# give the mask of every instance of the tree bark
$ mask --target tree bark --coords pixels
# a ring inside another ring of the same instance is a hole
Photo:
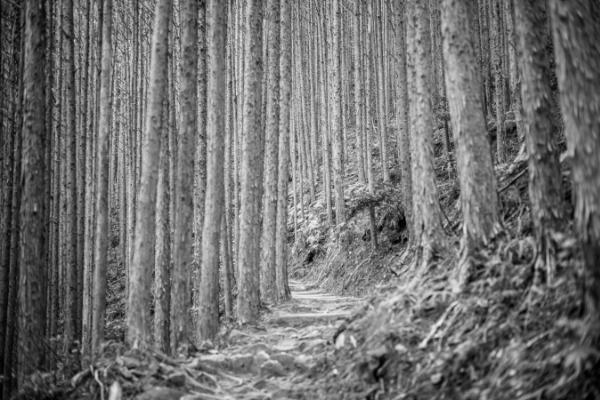
[[[431,53],[429,27],[426,5],[420,0],[410,0],[406,3],[408,14],[408,61],[409,79],[412,83],[409,93],[410,118],[411,122],[410,133],[413,193],[413,228],[416,245],[421,255],[422,266],[426,266],[437,251],[442,247],[443,233],[441,223],[441,212],[438,200],[433,165],[433,152],[432,143],[433,121],[431,81]]]
[[[266,126],[264,180],[263,213],[263,224],[261,246],[260,281],[261,299],[272,303],[277,301],[276,284],[275,244],[276,230],[277,199],[278,165],[279,135],[279,91],[280,79],[279,70],[280,48],[280,0],[269,0],[267,4],[269,24],[268,37],[268,59],[266,83],[267,87],[266,100]]]
[[[354,75],[354,87],[355,123],[356,146],[358,178],[360,183],[366,184],[364,153],[364,136],[363,101],[365,94],[363,82],[362,53],[362,49],[361,8],[362,0],[355,0],[354,8],[355,6],[353,25],[353,33],[354,39],[353,46],[354,64],[355,62]]]
[[[181,3],[182,28],[183,32],[181,41],[182,51],[181,78],[181,117],[176,174],[175,190],[176,202],[175,209],[174,246],[172,280],[171,313],[171,349],[175,352],[181,343],[191,338],[187,323],[189,319],[191,303],[191,289],[188,283],[193,260],[193,243],[192,234],[193,208],[194,158],[196,146],[197,124],[198,89],[197,61],[198,57],[198,0],[188,0]]]
[[[398,38],[399,79],[397,120],[399,124],[399,134],[401,182],[402,191],[403,207],[409,233],[409,237],[412,241],[413,236],[412,227],[414,226],[412,222],[413,215],[412,214],[413,207],[412,198],[412,172],[411,165],[409,108],[407,70],[407,29],[406,4],[403,4],[400,13],[400,20]]]
[[[342,98],[341,73],[341,69],[340,58],[342,57],[341,42],[341,11],[340,0],[333,0],[332,7],[333,20],[331,44],[331,55],[332,61],[330,74],[331,76],[331,82],[330,101],[332,113],[331,118],[331,129],[333,140],[333,165],[335,196],[335,210],[336,224],[339,225],[345,222],[345,209],[344,190],[343,141]]]
[[[134,241],[133,257],[130,276],[131,280],[127,308],[127,341],[134,348],[145,348],[150,344],[151,338],[150,328],[151,318],[150,309],[152,273],[154,269],[155,224],[157,184],[159,159],[161,143],[161,132],[164,127],[161,120],[162,105],[167,93],[167,57],[168,31],[171,19],[172,5],[172,0],[161,0],[156,4],[149,79],[148,102],[146,113],[145,132],[143,139],[141,171]]]
[[[238,317],[241,323],[253,322],[258,318],[259,310],[259,264],[258,266],[260,236],[256,238],[256,227],[260,227],[260,212],[263,177],[263,153],[262,148],[263,142],[260,119],[261,115],[262,47],[262,0],[247,0],[246,7],[246,29],[245,54],[242,142],[240,213],[239,252],[238,257],[239,279],[239,286],[237,304]]]
[[[195,152],[194,175],[194,269],[192,278],[193,286],[193,315],[194,331],[197,331],[196,327],[198,320],[198,314],[200,294],[202,251],[202,233],[204,222],[204,213],[206,182],[206,119],[207,99],[206,94],[207,80],[206,13],[206,0],[200,0],[198,7],[198,40],[199,44],[198,49],[198,100],[197,135]]]
[[[213,339],[218,332],[219,322],[218,306],[219,302],[219,244],[221,229],[221,222],[223,215],[224,190],[223,179],[225,111],[225,98],[226,86],[225,73],[227,13],[227,4],[217,0],[209,0],[207,10],[207,49],[209,63],[207,67],[207,98],[212,100],[207,105],[207,169],[206,198],[202,239],[202,263],[200,299],[200,315],[198,327],[198,335],[201,340]]]
[[[572,156],[572,161],[575,204],[575,229],[580,238],[584,257],[584,272],[583,276],[585,313],[589,323],[585,339],[593,344],[596,348],[600,347],[598,327],[600,323],[600,270],[598,262],[600,258],[600,156],[600,121],[597,116],[600,105],[600,43],[597,39],[600,35],[600,5],[593,0],[550,0],[552,25],[561,107],[563,113],[568,149]]]
[[[67,247],[66,290],[64,309],[64,351],[65,355],[69,354],[74,341],[78,339],[77,300],[78,273],[77,258],[77,166],[77,142],[76,107],[75,65],[74,5],[72,0],[66,0],[63,5],[65,9],[64,22],[64,29],[66,41],[65,62],[66,130],[68,139],[67,152],[68,165],[67,174],[67,187],[68,192],[66,202],[67,208],[66,212],[68,220],[65,227],[68,237]]]
[[[564,216],[563,191],[559,160],[559,151],[556,141],[556,136],[559,131],[554,115],[559,111],[553,101],[553,96],[550,84],[552,78],[550,68],[551,57],[546,48],[550,34],[545,3],[533,0],[514,1],[518,44],[519,65],[522,75],[520,95],[523,101],[525,136],[528,154],[529,186],[529,196],[531,204],[531,213],[535,231],[538,255],[536,265],[536,277],[535,282],[539,283],[544,266],[547,279],[551,281],[556,267],[555,250],[549,235],[554,229],[558,228]]]
[[[494,77],[494,84],[496,127],[496,156],[498,164],[506,161],[505,136],[504,122],[505,118],[505,92],[503,66],[503,52],[502,38],[504,33],[502,27],[502,19],[503,15],[502,0],[490,0],[492,9],[490,18],[491,24],[492,58]]]
[[[95,204],[97,221],[94,248],[94,265],[92,323],[91,333],[92,339],[92,355],[98,354],[104,335],[104,324],[106,304],[106,293],[108,242],[108,229],[109,211],[108,200],[109,164],[109,145],[111,125],[112,106],[111,87],[112,55],[112,0],[104,0],[103,16],[101,73],[100,90],[100,100],[99,133],[97,147],[97,154],[96,181],[98,186],[96,192]]]
[[[475,249],[488,243],[494,234],[499,221],[496,181],[481,103],[480,78],[475,50],[469,34],[470,30],[465,28],[469,26],[469,0],[444,0],[442,4],[442,32],[444,39],[443,49],[446,66],[446,82],[452,129],[458,146],[457,159],[457,168],[459,176],[461,205],[463,217],[463,229],[462,244],[464,256],[468,258]],[[465,271],[459,271],[460,286],[466,281]],[[459,269],[465,269],[469,262],[459,263]]]
[[[157,183],[156,214],[156,232],[154,266],[155,264],[153,293],[154,301],[154,347],[160,351],[167,353],[171,352],[170,340],[171,304],[171,260],[172,250],[170,236],[172,223],[170,209],[172,184],[169,167],[171,156],[171,150],[169,144],[172,135],[177,134],[170,129],[163,129],[161,133],[161,140],[163,144],[160,149],[158,178]],[[161,117],[164,125],[169,119],[170,103],[166,101],[163,104]],[[173,351],[178,350],[173,347]]]
[[[289,163],[290,118],[291,86],[291,9],[290,0],[281,0],[281,47],[280,70],[280,90],[281,102],[279,126],[280,137],[279,146],[279,168],[277,212],[276,252],[276,265],[277,295],[280,302],[290,299],[290,291],[288,281],[287,254],[287,212],[288,208],[287,201],[288,197]]]
[[[46,147],[49,141],[48,129],[45,125],[46,91],[46,79],[44,67],[46,63],[46,3],[28,0],[25,5],[25,16],[24,81],[22,144],[21,172],[20,181],[22,185],[20,208],[19,282],[18,296],[19,300],[18,337],[18,368],[19,384],[23,383],[25,376],[43,367],[45,352],[47,344],[45,337],[46,310],[47,268],[45,260],[48,226],[46,211],[49,205],[46,191],[48,183],[45,178],[46,164]]]

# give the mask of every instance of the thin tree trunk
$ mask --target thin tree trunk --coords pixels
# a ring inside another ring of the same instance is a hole
[[[288,282],[287,249],[287,209],[289,170],[288,172],[289,160],[290,120],[291,80],[291,11],[290,0],[281,0],[281,48],[280,71],[280,90],[281,102],[279,126],[280,135],[279,150],[279,168],[277,214],[276,250],[276,267],[277,293],[279,301],[284,301],[290,298],[290,290]]]
[[[67,209],[66,213],[68,220],[65,227],[68,236],[66,274],[66,290],[64,316],[64,355],[71,355],[71,347],[78,338],[77,301],[78,272],[77,259],[77,163],[77,142],[76,107],[75,66],[74,8],[73,0],[66,0],[63,6],[65,7],[64,30],[66,39],[65,60],[66,69],[65,73],[66,108],[66,131],[69,139],[68,144],[67,158],[69,163],[67,177],[68,198],[66,200]]]
[[[333,31],[331,43],[331,55],[332,61],[330,75],[331,73],[331,85],[330,100],[332,113],[331,118],[331,130],[333,138],[333,159],[335,198],[335,208],[336,224],[339,225],[345,222],[344,182],[343,149],[342,93],[341,80],[341,67],[340,63],[341,53],[341,17],[340,0],[333,0],[332,7],[333,27]]]
[[[378,110],[378,122],[380,155],[381,159],[383,181],[386,183],[390,180],[387,157],[387,117],[388,115],[386,97],[386,89],[384,63],[383,33],[382,12],[382,7],[381,2],[384,0],[375,0],[378,5],[378,15],[379,25],[376,30],[377,38],[377,84],[378,88],[377,93],[378,98],[377,102]]]
[[[495,102],[496,124],[496,154],[498,163],[504,162],[506,158],[504,122],[505,103],[504,105],[505,97],[504,79],[503,68],[503,53],[502,38],[503,34],[502,25],[502,7],[501,2],[504,0],[491,0],[492,6],[492,15],[490,19],[492,23],[492,29],[493,57]]]
[[[407,31],[406,4],[404,4],[400,13],[400,23],[397,29],[400,30],[398,37],[399,79],[398,107],[397,116],[399,124],[400,147],[401,179],[403,204],[403,209],[407,223],[409,238],[413,239],[413,232],[412,213],[413,209],[412,194],[412,174],[411,163],[409,111],[408,86],[407,73]]]
[[[269,25],[268,36],[268,60],[266,82],[267,89],[266,98],[266,124],[263,209],[263,224],[261,246],[260,281],[261,298],[266,301],[272,303],[277,301],[275,263],[275,248],[277,204],[278,161],[279,139],[279,92],[280,24],[280,0],[269,0],[267,5]]]
[[[223,178],[225,111],[225,97],[226,87],[225,74],[227,13],[227,4],[217,0],[209,0],[207,8],[207,49],[209,63],[207,67],[207,98],[212,99],[207,105],[207,168],[206,199],[202,240],[202,265],[200,295],[200,315],[198,327],[198,335],[201,340],[213,339],[218,332],[219,322],[218,308],[219,300],[219,244],[223,214],[224,189]]]
[[[92,338],[91,345],[92,354],[98,354],[104,335],[104,324],[106,304],[106,285],[108,242],[108,231],[109,211],[108,200],[109,160],[109,147],[112,107],[112,101],[110,89],[112,62],[112,0],[104,0],[102,41],[103,45],[101,63],[100,100],[99,133],[97,148],[97,154],[96,181],[98,185],[96,192],[95,204],[97,221],[94,248],[93,312],[91,334]]]
[[[46,89],[46,78],[44,68],[46,61],[46,10],[44,1],[39,2],[28,0],[26,4],[24,62],[24,83],[22,149],[22,159],[15,160],[22,164],[21,178],[22,186],[20,205],[20,250],[18,259],[19,267],[19,285],[18,294],[19,300],[18,367],[19,385],[23,383],[26,376],[43,367],[44,359],[47,343],[45,339],[47,272],[45,260],[48,225],[45,214],[50,202],[46,196],[48,183],[45,178],[46,164],[46,147],[49,141],[48,129],[45,125]]]
[[[182,49],[181,82],[181,132],[179,136],[175,189],[175,216],[171,308],[171,348],[174,352],[183,342],[191,338],[187,323],[189,319],[191,303],[190,288],[188,283],[193,260],[193,242],[191,226],[189,222],[193,220],[194,214],[193,208],[194,158],[196,146],[198,94],[197,60],[198,56],[198,0],[188,0],[181,3],[182,7],[181,11],[183,32],[181,41]]]
[[[159,0],[156,6],[150,68],[150,83],[148,93],[148,106],[146,112],[145,134],[143,139],[141,173],[134,241],[133,258],[130,276],[131,280],[127,307],[127,341],[133,348],[146,347],[150,344],[151,336],[150,326],[151,320],[150,308],[151,292],[151,282],[154,265],[155,225],[158,168],[158,162],[161,144],[161,132],[164,128],[161,119],[162,107],[167,91],[167,60],[168,30],[171,20],[172,0]]]
[[[249,36],[245,42],[244,96],[242,134],[242,147],[240,213],[239,244],[238,264],[239,272],[239,286],[237,302],[238,317],[241,323],[253,322],[258,318],[259,308],[259,264],[258,266],[260,237],[256,237],[256,227],[260,227],[261,189],[263,178],[262,136],[260,119],[261,115],[262,45],[262,2],[258,0],[246,0],[246,31]]]
[[[198,317],[200,285],[201,278],[200,273],[202,257],[202,233],[204,221],[204,211],[206,180],[206,106],[207,102],[206,93],[207,76],[206,43],[206,1],[202,0],[198,6],[198,81],[198,101],[197,134],[195,152],[194,175],[194,194],[193,198],[194,206],[194,263],[192,279],[192,291],[193,313],[192,318],[194,326],[194,331],[197,331],[196,327],[198,322]]]
[[[355,126],[356,146],[358,178],[360,183],[366,183],[364,153],[364,125],[363,100],[365,93],[363,83],[362,50],[361,8],[362,0],[355,0],[355,12],[353,27],[354,45],[353,43],[354,60],[355,66],[354,71],[355,91],[354,89],[355,121]]]

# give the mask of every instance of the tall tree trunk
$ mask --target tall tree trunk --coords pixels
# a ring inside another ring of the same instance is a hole
[[[10,171],[6,172],[11,175],[10,182],[11,192],[6,195],[11,196],[10,223],[9,221],[10,242],[8,246],[6,259],[8,264],[8,292],[6,308],[6,323],[3,340],[4,351],[3,368],[5,379],[2,383],[2,398],[9,398],[16,385],[15,379],[18,373],[17,345],[18,335],[18,294],[20,259],[20,232],[22,180],[21,170],[22,166],[21,157],[23,144],[22,137],[23,116],[24,74],[17,73],[24,70],[24,42],[21,28],[25,25],[25,10],[21,9],[13,13],[15,19],[12,29],[12,63],[19,66],[18,70],[12,75],[12,92],[13,100],[11,110],[12,123],[10,125],[12,139],[8,148]]]
[[[194,171],[194,194],[193,198],[194,204],[194,268],[192,280],[193,284],[193,307],[194,313],[193,317],[194,331],[197,331],[196,327],[198,320],[198,315],[197,311],[200,306],[200,273],[202,258],[202,233],[204,221],[205,190],[206,184],[206,112],[207,106],[206,88],[207,84],[206,29],[206,0],[201,0],[198,6],[198,40],[199,44],[198,49],[198,107],[197,128],[198,132],[196,141]]]
[[[26,11],[25,24],[23,121],[22,142],[22,154],[21,163],[22,167],[20,180],[22,184],[20,207],[20,220],[19,285],[18,294],[19,300],[18,367],[19,385],[27,375],[43,367],[46,345],[45,333],[46,313],[47,266],[45,260],[48,225],[46,214],[49,204],[46,191],[48,183],[45,178],[46,164],[46,147],[49,142],[48,130],[45,124],[46,90],[46,78],[44,68],[46,61],[46,5],[44,1],[29,1],[25,3]]]
[[[344,182],[343,181],[344,174],[343,157],[343,142],[342,99],[341,72],[340,58],[342,57],[341,42],[341,11],[340,0],[333,0],[332,7],[333,27],[332,25],[331,55],[332,61],[330,75],[331,73],[331,87],[330,98],[332,114],[331,117],[331,130],[333,138],[333,162],[334,176],[335,198],[335,208],[336,224],[339,225],[345,222]]]
[[[558,157],[559,150],[555,140],[559,130],[554,116],[558,110],[552,99],[550,57],[546,47],[548,42],[549,30],[545,3],[532,0],[514,1],[518,44],[519,62],[522,75],[520,95],[523,101],[524,123],[528,153],[529,185],[529,196],[531,204],[531,213],[534,225],[538,255],[536,263],[536,283],[540,282],[542,269],[546,267],[547,279],[551,280],[556,266],[555,249],[549,235],[562,221],[564,214],[562,179]]]
[[[366,173],[369,193],[374,196],[375,190],[375,180],[373,168],[371,137],[374,133],[374,123],[372,119],[369,106],[371,97],[373,93],[372,87],[373,81],[371,74],[373,67],[374,58],[373,53],[373,46],[371,45],[365,55],[364,68],[366,72],[366,78],[365,80],[367,104],[365,105],[364,116],[365,123],[368,127],[369,118],[371,118],[371,129],[365,132],[365,147]],[[369,224],[372,244],[373,248],[378,247],[377,230],[374,207],[371,205],[369,208]],[[372,44],[373,40],[373,18],[367,15],[368,21],[366,32],[366,43]],[[369,7],[369,13],[372,13],[371,7]]]
[[[355,124],[356,147],[358,178],[360,183],[366,183],[364,153],[364,131],[363,106],[364,108],[363,100],[365,93],[363,82],[362,53],[362,35],[361,22],[362,18],[361,14],[362,12],[361,8],[362,0],[355,0],[354,8],[353,35],[354,36],[353,49],[354,61],[355,65],[354,72],[354,86]]]
[[[431,64],[429,24],[426,7],[421,0],[410,0],[406,3],[408,16],[408,68],[410,72],[409,79],[413,84],[409,93],[410,115],[411,125],[410,130],[411,136],[410,140],[411,150],[413,194],[413,220],[414,242],[421,254],[422,265],[426,266],[434,255],[443,245],[443,233],[441,223],[441,212],[437,196],[433,163],[432,133],[433,129],[433,111],[431,105]]]
[[[497,162],[501,163],[506,160],[505,131],[504,123],[505,117],[505,91],[503,67],[503,50],[502,39],[504,33],[502,27],[502,19],[503,15],[502,0],[491,0],[491,14],[490,19],[491,23],[492,59],[494,74],[495,114],[496,112],[496,152]]]
[[[403,207],[409,233],[409,238],[413,240],[412,221],[413,216],[412,213],[413,208],[412,197],[412,179],[409,122],[409,108],[407,70],[407,31],[406,4],[403,4],[400,11],[400,18],[398,38],[399,79],[397,116],[399,127],[400,164]]]
[[[106,304],[106,284],[108,244],[108,225],[109,217],[108,194],[109,168],[109,146],[112,110],[111,83],[112,57],[112,0],[104,0],[102,40],[103,46],[101,64],[100,99],[99,132],[97,147],[97,154],[96,181],[98,186],[96,192],[95,205],[97,222],[94,249],[93,312],[91,333],[92,337],[92,354],[98,354],[104,335],[104,324]]]
[[[459,285],[463,285],[466,281],[467,266],[470,265],[470,257],[475,249],[488,243],[494,234],[499,221],[496,182],[481,104],[481,96],[478,65],[473,43],[469,34],[470,30],[465,28],[469,26],[469,0],[442,0],[442,32],[444,39],[443,49],[446,66],[446,85],[448,89],[448,98],[452,127],[458,147],[457,166],[460,181],[461,205],[463,217],[463,234],[461,246],[463,251],[463,258],[459,266]]]
[[[224,189],[223,178],[225,111],[225,96],[226,88],[225,73],[227,13],[227,4],[217,0],[209,0],[207,10],[207,45],[209,63],[207,69],[207,98],[211,98],[207,110],[207,167],[206,200],[202,241],[202,265],[200,299],[200,315],[198,327],[199,339],[214,339],[218,331],[219,323],[218,307],[219,301],[219,243],[223,213]]]
[[[327,31],[325,28],[326,25],[325,6],[321,10],[319,5],[317,5],[323,21],[318,21],[318,35],[320,39],[320,44],[318,47],[321,49],[320,54],[320,92],[322,112],[321,111],[322,139],[322,147],[323,191],[325,198],[327,221],[329,226],[333,225],[333,215],[331,201],[331,186],[330,151],[329,118],[330,114],[327,99],[328,95],[327,82],[328,71],[327,62]],[[303,191],[301,188],[300,193],[300,203],[303,204]],[[300,184],[302,187],[302,175],[300,172]]]
[[[268,302],[275,302],[277,298],[276,294],[275,249],[277,202],[278,162],[279,140],[279,95],[280,23],[280,0],[269,0],[267,4],[269,27],[267,40],[268,44],[268,59],[266,83],[267,87],[266,100],[266,126],[265,149],[263,220],[261,247],[260,280],[260,290],[262,299]]]
[[[290,298],[290,291],[288,283],[287,252],[287,209],[289,170],[288,172],[289,162],[290,119],[291,87],[291,9],[290,0],[281,0],[281,47],[280,70],[280,89],[281,103],[279,125],[280,138],[279,145],[279,167],[277,211],[276,249],[276,266],[277,294],[279,301],[284,301]]]
[[[78,272],[77,259],[77,172],[77,142],[76,107],[75,64],[74,0],[66,0],[63,6],[65,7],[64,28],[66,41],[65,60],[66,69],[65,73],[66,109],[66,129],[68,140],[67,150],[68,167],[67,180],[68,196],[66,200],[68,220],[65,227],[68,237],[67,245],[66,286],[64,317],[64,349],[65,355],[71,354],[71,347],[78,338],[77,301]]]
[[[141,172],[135,230],[133,256],[130,277],[130,284],[127,308],[127,341],[133,348],[146,347],[150,344],[151,337],[150,324],[151,320],[150,309],[152,273],[154,269],[154,256],[156,201],[159,158],[161,143],[161,132],[164,128],[161,116],[163,102],[167,93],[167,60],[168,30],[170,25],[172,9],[172,0],[160,0],[156,4],[149,79],[148,104],[146,112],[145,133],[143,138]]]
[[[575,228],[581,240],[584,258],[584,302],[586,315],[589,320],[587,338],[596,348],[600,347],[600,333],[597,328],[600,324],[600,270],[598,262],[600,258],[600,156],[600,121],[597,116],[600,105],[600,44],[597,39],[600,35],[600,5],[593,0],[550,0],[552,24],[557,67],[557,75],[560,93],[560,101],[569,151],[573,156],[573,175],[575,206]]]
[[[261,114],[262,46],[262,0],[247,0],[246,7],[246,34],[250,36],[245,41],[244,97],[243,113],[241,183],[239,249],[238,259],[239,277],[239,286],[237,302],[238,319],[243,323],[253,322],[258,318],[259,308],[259,264],[258,266],[260,236],[256,238],[256,227],[260,226],[261,187],[263,182],[263,154],[262,147],[263,143],[260,118]]]
[[[175,132],[170,129],[163,129],[161,133],[161,140],[163,144],[160,149],[158,178],[157,183],[156,214],[156,232],[154,266],[155,264],[153,292],[154,296],[154,347],[160,351],[170,353],[171,292],[171,243],[170,236],[172,223],[170,209],[172,183],[170,173],[171,148],[169,144]],[[169,119],[170,103],[166,100],[163,104],[161,117],[165,127]]]
[[[82,133],[85,137],[83,186],[85,191],[84,205],[82,210],[84,223],[83,258],[81,265],[83,278],[82,285],[82,337],[81,341],[82,353],[82,364],[88,362],[91,354],[92,319],[93,315],[92,308],[92,286],[91,288],[92,261],[90,255],[90,250],[93,246],[89,232],[92,228],[90,223],[89,218],[94,200],[91,196],[91,187],[93,179],[91,175],[92,169],[92,160],[96,158],[91,153],[91,147],[93,136],[87,120],[91,120],[89,110],[91,104],[90,99],[90,91],[91,81],[90,66],[92,55],[91,49],[92,39],[92,5],[90,0],[87,3],[88,10],[87,14],[86,43],[84,73],[84,86],[82,112],[83,129]]]
[[[188,0],[183,2],[181,11],[183,32],[182,36],[181,97],[181,132],[179,137],[175,189],[176,202],[175,213],[174,244],[171,307],[171,349],[175,351],[182,342],[191,338],[187,323],[189,319],[191,303],[191,292],[188,283],[193,260],[192,233],[190,221],[193,221],[194,158],[196,146],[198,91],[197,61],[198,55],[198,0]]]

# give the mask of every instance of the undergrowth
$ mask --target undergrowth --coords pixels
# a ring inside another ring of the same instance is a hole
[[[458,237],[461,219],[458,185],[454,172],[448,169],[441,150],[441,134],[436,135],[436,169],[440,201],[445,217],[444,225],[448,239],[445,253],[425,268],[417,268],[412,251],[406,249],[405,225],[388,226],[383,221],[391,206],[400,203],[399,194],[393,185],[379,185],[377,195],[369,197],[359,185],[349,186],[347,205],[363,204],[375,206],[382,240],[378,249],[372,249],[368,229],[368,216],[363,207],[358,207],[347,223],[335,229],[324,227],[324,205],[317,201],[309,210],[307,223],[300,225],[294,248],[293,274],[313,281],[325,288],[341,293],[358,293],[369,296],[369,302],[340,328],[332,340],[336,344],[333,355],[323,359],[319,367],[321,375],[306,398],[351,399],[596,399],[600,398],[600,354],[582,340],[583,331],[581,291],[578,285],[582,259],[568,223],[552,237],[557,253],[557,270],[551,281],[533,285],[534,265],[537,257],[528,205],[526,157],[514,132],[509,136],[513,162],[496,166],[503,225],[502,230],[491,245],[474,255],[468,283],[461,293],[452,292],[451,284],[458,261]],[[563,165],[564,184],[569,197],[568,165]],[[398,206],[394,219],[403,214]]]

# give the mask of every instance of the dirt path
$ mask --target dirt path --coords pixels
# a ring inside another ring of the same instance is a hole
[[[318,364],[334,347],[331,341],[336,330],[350,314],[352,309],[361,303],[361,299],[355,298],[334,296],[299,282],[291,282],[292,300],[284,304],[275,307],[266,315],[261,325],[232,331],[229,336],[229,346],[217,351],[192,359],[186,367],[195,377],[195,382],[186,381],[185,388],[194,387],[194,394],[189,393],[181,399],[293,399],[304,398],[305,386],[318,371]]]

